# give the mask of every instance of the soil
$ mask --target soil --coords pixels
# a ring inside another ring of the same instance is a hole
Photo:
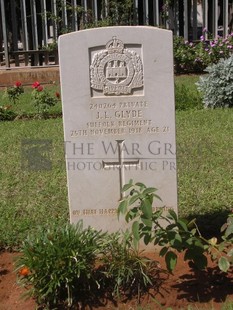
[[[111,309],[128,310],[144,309],[148,310],[155,309],[166,309],[170,306],[173,310],[178,309],[188,309],[188,306],[192,306],[189,309],[221,309],[223,301],[233,301],[233,274],[232,270],[227,274],[220,272],[214,263],[210,262],[208,268],[204,271],[196,271],[190,267],[188,263],[183,260],[180,255],[174,274],[168,274],[161,271],[160,280],[160,284],[141,297],[141,309],[138,305],[138,301],[136,297],[132,299],[126,299],[117,303],[109,300],[105,300],[97,305],[91,305],[81,309]],[[20,296],[26,291],[17,285],[16,275],[13,271],[13,260],[17,253],[4,252],[0,254],[0,310],[32,310],[36,308],[36,302],[32,299],[25,300]],[[147,256],[160,262],[161,268],[165,267],[162,259],[156,254],[147,254]]]

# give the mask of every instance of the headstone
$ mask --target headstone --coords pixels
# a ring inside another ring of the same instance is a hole
[[[109,27],[81,31],[61,36],[59,42],[60,71],[62,94],[68,188],[71,222],[74,223],[83,218],[84,225],[112,232],[124,227],[124,220],[118,221],[116,211],[122,195],[121,188],[131,179],[135,182],[143,182],[146,186],[158,188],[157,194],[163,199],[160,203],[156,201],[155,208],[162,207],[177,210],[177,203],[175,129],[173,63],[172,32],[151,27]]]

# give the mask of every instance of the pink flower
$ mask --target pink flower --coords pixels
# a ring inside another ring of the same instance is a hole
[[[32,88],[38,88],[40,85],[41,84],[37,81],[32,84]]]
[[[43,91],[43,86],[40,85],[35,89],[39,92]]]
[[[19,87],[23,85],[22,84],[20,81],[16,81],[15,83],[15,87]]]

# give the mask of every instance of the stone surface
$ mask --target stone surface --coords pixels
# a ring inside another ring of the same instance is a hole
[[[177,211],[177,196],[176,173],[174,95],[173,66],[172,32],[151,27],[108,27],[81,31],[61,36],[59,41],[60,71],[62,91],[64,126],[70,214],[71,222],[76,222],[80,219],[84,220],[84,226],[90,225],[96,228],[111,231],[124,227],[124,221],[117,221],[116,209],[122,196],[121,189],[131,178],[135,182],[142,182],[151,187],[156,187],[163,202],[155,202],[155,208],[160,207],[171,208]]]
[[[24,85],[22,86],[31,85],[36,81],[40,81],[41,84],[48,84],[59,83],[59,68],[57,67],[47,67],[41,68],[35,67],[25,68],[12,68],[8,70],[1,69],[0,72],[0,87],[5,87],[12,86],[14,85],[16,81],[19,81]]]

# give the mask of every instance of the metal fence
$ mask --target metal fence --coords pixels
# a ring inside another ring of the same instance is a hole
[[[9,68],[13,66],[19,67],[26,66],[45,66],[58,65],[57,42],[58,36],[63,33],[74,31],[90,27],[109,25],[113,24],[120,25],[124,24],[133,25],[149,25],[171,29],[175,35],[182,36],[187,40],[198,40],[202,33],[202,29],[205,28],[210,32],[205,32],[205,39],[208,40],[208,33],[211,33],[213,37],[222,36],[227,36],[233,29],[233,0],[139,0],[129,1],[99,0],[4,0],[0,0],[1,19],[0,24],[0,54],[1,68]]]

